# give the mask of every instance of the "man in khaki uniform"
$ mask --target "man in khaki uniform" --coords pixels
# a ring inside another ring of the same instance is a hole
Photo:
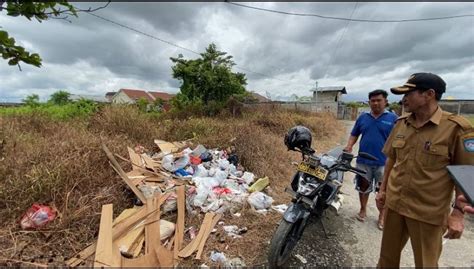
[[[456,188],[446,169],[446,165],[474,164],[474,149],[471,145],[474,138],[474,128],[467,119],[444,111],[438,106],[438,102],[445,91],[445,83],[439,76],[429,73],[417,73],[412,75],[404,85],[390,90],[395,94],[404,94],[402,101],[407,113],[398,119],[382,151],[387,155],[384,177],[380,191],[376,198],[378,208],[387,208],[378,267],[399,267],[401,252],[409,237],[413,249],[416,267],[436,267],[442,250],[442,236],[448,230],[445,237],[451,239],[460,238],[464,228],[464,211],[456,202],[451,205],[454,190],[457,197],[461,195],[460,191]]]

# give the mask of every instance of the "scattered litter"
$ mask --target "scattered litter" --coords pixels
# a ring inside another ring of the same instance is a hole
[[[248,172],[244,172],[243,176],[242,174],[242,178],[248,186],[250,184],[254,181],[255,175],[252,173]]]
[[[302,263],[305,264],[307,263],[307,261],[304,257],[299,254],[296,254],[295,257],[296,258]]]
[[[269,179],[268,177],[264,177],[259,179],[253,184],[249,187],[248,191],[251,192],[257,192],[262,191],[265,187],[269,185]]]
[[[251,194],[250,194],[247,200],[248,200],[249,204],[256,210],[266,209],[270,208],[271,205],[274,199],[267,195],[262,192],[255,192]]]
[[[214,262],[221,263],[219,264],[224,264],[226,261],[226,257],[222,252],[212,251],[210,257],[210,259]]]
[[[234,225],[229,225],[227,226],[223,226],[224,231],[228,234],[227,235],[233,238],[240,238],[243,236],[240,236],[248,231],[247,227],[239,228],[238,226]]]
[[[246,265],[242,259],[238,258],[235,258],[231,259],[225,263],[225,267],[228,268],[228,267],[233,268],[237,267],[241,268],[242,267],[246,267]]]
[[[193,226],[191,226],[188,230],[189,236],[191,240],[195,238],[196,236],[196,228]]]
[[[24,214],[21,218],[20,223],[21,229],[36,229],[41,227],[54,220],[57,214],[56,210],[48,206],[34,203]]]
[[[272,209],[282,214],[287,210],[288,206],[287,204],[281,204],[279,205],[271,206]]]
[[[269,180],[267,176],[257,180],[256,175],[246,170],[240,163],[234,146],[223,149],[208,149],[202,145],[194,147],[190,141],[172,143],[161,140],[153,140],[160,150],[150,152],[142,146],[128,147],[132,171],[126,173],[114,159],[113,155],[103,143],[102,147],[113,167],[133,192],[142,206],[136,207],[131,211],[124,210],[114,221],[114,227],[110,223],[112,215],[111,210],[101,216],[101,228],[103,218],[106,229],[101,230],[104,238],[112,238],[112,243],[118,247],[123,255],[118,263],[125,267],[133,267],[139,266],[155,267],[159,264],[165,267],[177,267],[180,260],[172,258],[176,255],[182,258],[190,257],[197,251],[195,259],[201,259],[207,239],[212,232],[219,243],[225,244],[227,236],[238,238],[247,232],[247,227],[239,227],[235,225],[227,225],[218,219],[228,213],[234,217],[242,217],[242,210],[247,202],[258,212],[265,213],[269,210],[274,199],[261,191],[265,189],[269,194]],[[24,215],[21,222],[23,228],[35,228],[45,224],[56,216],[55,212],[50,214],[38,205],[41,208]],[[92,259],[96,253],[97,242],[80,252],[65,263],[71,267],[79,266],[83,261]],[[227,260],[223,252],[212,251],[210,259],[223,266],[232,267],[246,266],[240,258]],[[185,218],[191,214],[195,216],[206,212],[202,225],[197,229],[194,225],[185,230]],[[175,214],[177,212],[176,224],[159,218],[167,213],[166,219]],[[150,258],[146,256],[157,251],[159,257]],[[282,210],[281,205],[271,207],[275,210]],[[226,233],[221,232],[220,227],[214,228],[217,222]],[[159,214],[152,213],[160,207]],[[229,245],[225,245],[225,250],[229,250]],[[141,257],[140,263],[137,261],[136,257]],[[156,232],[158,228],[160,232],[158,237]],[[199,267],[208,267],[205,263]],[[113,258],[104,256],[103,259]],[[155,227],[158,220],[159,227]],[[156,258],[160,261],[156,265]],[[123,215],[123,219],[118,219]]]

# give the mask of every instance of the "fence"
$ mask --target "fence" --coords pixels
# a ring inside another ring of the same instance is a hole
[[[266,103],[245,104],[244,107],[254,107],[277,108],[282,108],[313,112],[328,112],[333,114],[338,119],[351,120],[355,120],[358,115],[358,109],[356,108],[348,107],[342,104],[338,104],[337,102],[321,102],[317,103],[311,102],[264,102]]]

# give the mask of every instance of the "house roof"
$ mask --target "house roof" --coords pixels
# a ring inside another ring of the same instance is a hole
[[[255,92],[250,92],[253,97],[258,100],[259,103],[266,102],[271,102],[271,100]]]
[[[150,94],[156,99],[161,99],[165,101],[168,101],[176,95],[172,94],[171,94],[163,92],[147,92]]]
[[[347,92],[345,86],[329,86],[327,87],[318,87],[310,90],[314,92],[316,91],[319,92],[342,92],[342,94],[347,94]]]
[[[143,98],[150,102],[152,102],[154,101],[154,97],[145,91],[144,90],[126,89],[120,89],[119,92],[122,92],[127,95],[130,99],[135,100],[139,100],[137,99]]]

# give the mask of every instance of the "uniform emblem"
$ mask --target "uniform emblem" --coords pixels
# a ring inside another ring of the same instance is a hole
[[[469,139],[464,139],[464,147],[467,152],[474,152],[474,138],[467,138]]]

